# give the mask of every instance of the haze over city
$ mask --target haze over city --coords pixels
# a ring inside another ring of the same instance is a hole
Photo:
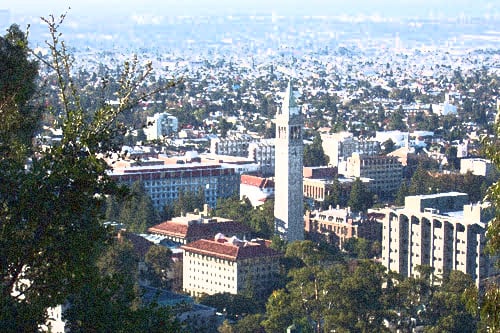
[[[500,271],[496,254],[500,253],[500,146],[500,10],[498,1],[292,0],[43,1],[34,0],[0,3],[0,331],[9,333],[42,331],[69,332],[281,333],[286,332],[435,332],[468,333],[500,332]]]

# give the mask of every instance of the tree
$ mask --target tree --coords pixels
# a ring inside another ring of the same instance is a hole
[[[147,252],[145,256],[145,262],[147,273],[146,277],[154,287],[163,288],[169,288],[168,271],[171,265],[171,261],[172,251],[168,248],[164,246],[158,245],[152,245]]]
[[[169,309],[163,308],[154,303],[148,304],[141,304],[139,287],[137,283],[138,271],[138,259],[130,242],[120,238],[111,244],[97,263],[99,273],[89,278],[82,289],[68,298],[69,307],[63,312],[63,317],[66,321],[66,326],[73,332],[176,332],[180,330],[180,326]]]
[[[324,152],[322,145],[322,141],[321,136],[316,132],[312,144],[304,146],[304,166],[323,166],[328,165],[329,159],[327,155]]]
[[[350,194],[349,200],[347,204],[354,211],[365,211],[373,205],[373,195],[366,187],[359,178],[357,178],[353,183]]]
[[[180,191],[178,197],[176,201],[174,201],[173,206],[174,216],[180,216],[188,212],[192,212],[196,209],[202,210],[205,201],[205,197],[203,188],[199,188],[197,192],[188,192]]]
[[[199,298],[199,303],[212,307],[217,309],[218,312],[225,313],[229,319],[233,320],[248,314],[254,314],[258,312],[260,308],[258,305],[257,300],[239,294],[221,293],[210,295],[204,295]]]
[[[481,301],[481,307],[480,314],[482,323],[490,328],[491,332],[500,331],[500,286],[496,283],[491,283],[487,288]],[[496,181],[489,189],[486,197],[492,204],[495,210],[495,215],[488,225],[487,237],[488,239],[488,250],[490,254],[496,254],[500,253],[500,182]],[[491,137],[486,137],[483,143],[487,157],[494,163],[496,167],[500,170],[500,107],[497,111],[494,127],[494,135]],[[500,265],[500,261],[496,261],[497,266]]]
[[[261,314],[251,314],[253,315],[248,315],[243,318],[237,322],[234,326],[235,332],[242,333],[264,333],[264,329],[261,325],[262,320],[263,322],[264,316]]]
[[[419,163],[411,179],[410,184],[408,190],[408,195],[418,195],[427,194],[429,190],[428,187],[428,180],[429,176],[427,171],[426,171],[422,162]]]
[[[395,143],[389,137],[389,139],[385,141],[382,145],[384,154],[388,154],[394,151],[395,147]]]
[[[1,281],[0,312],[0,326],[4,332],[38,331],[38,325],[46,322],[47,308],[66,302],[71,295],[82,294],[88,286],[88,282],[98,275],[96,261],[104,250],[105,241],[109,238],[105,228],[100,224],[105,195],[119,192],[117,187],[106,173],[108,166],[102,157],[117,149],[120,143],[116,139],[123,134],[123,128],[116,120],[119,115],[135,103],[137,88],[142,80],[149,75],[151,69],[148,65],[143,71],[139,69],[137,59],[126,63],[120,81],[121,85],[117,95],[119,102],[117,106],[101,105],[90,113],[81,106],[78,88],[72,78],[70,58],[58,31],[59,26],[64,19],[64,15],[57,19],[52,17],[45,19],[50,31],[48,45],[53,54],[50,62],[42,61],[55,76],[60,98],[56,126],[63,132],[60,144],[44,150],[33,144],[37,126],[40,125],[42,109],[30,102],[36,88],[37,63],[29,59],[29,51],[26,36],[13,25],[5,37],[0,37],[0,179],[0,197],[2,201],[0,212],[0,277]],[[31,164],[25,167],[29,159]]]
[[[404,121],[405,115],[403,110],[401,106],[397,109],[398,110],[393,111],[389,119],[388,129],[393,130],[398,130],[402,131],[407,130],[407,127]]]
[[[406,180],[403,180],[403,181],[396,195],[395,202],[396,205],[399,206],[404,206],[405,202],[405,198],[409,195],[409,191]]]
[[[119,221],[126,225],[128,230],[134,232],[145,232],[147,228],[157,223],[158,219],[156,215],[156,212],[151,199],[145,191],[144,185],[139,181],[135,181],[130,188],[130,193],[121,206]]]
[[[22,161],[30,152],[31,142],[39,125],[42,109],[31,100],[37,89],[37,80],[39,64],[29,57],[28,41],[26,35],[20,30],[19,26],[14,24],[7,30],[7,34],[0,39],[0,111],[0,152],[3,158],[17,158]]]
[[[426,310],[431,321],[426,329],[426,332],[434,333],[443,332],[476,332],[477,321],[475,317],[468,313],[466,309],[466,301],[464,298],[464,294],[469,287],[475,289],[474,282],[470,276],[460,271],[451,271],[444,279],[442,284],[435,292]]]
[[[382,319],[386,310],[383,300],[383,292],[382,285],[386,280],[384,268],[379,264],[368,261],[360,261],[349,267],[344,264],[306,266],[292,270],[289,275],[291,279],[285,289],[277,290],[270,296],[266,305],[266,318],[262,323],[267,332],[282,332],[289,326],[294,324],[309,332],[329,332],[333,331],[348,332],[376,332],[383,331]]]

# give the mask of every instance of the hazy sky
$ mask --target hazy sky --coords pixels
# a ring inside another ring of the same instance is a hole
[[[112,15],[117,12],[126,13],[146,13],[158,15],[197,15],[219,13],[232,13],[275,12],[279,15],[299,14],[303,13],[308,15],[335,14],[377,13],[381,15],[401,15],[405,16],[434,14],[439,15],[456,15],[462,13],[472,15],[484,14],[490,11],[490,14],[499,13],[499,1],[483,0],[330,0],[19,0],[15,1],[5,0],[0,0],[0,9],[10,9],[13,14],[25,14],[45,16],[52,13],[57,14],[62,12],[69,7],[73,8],[70,12],[72,16],[87,15],[97,15],[101,16]]]

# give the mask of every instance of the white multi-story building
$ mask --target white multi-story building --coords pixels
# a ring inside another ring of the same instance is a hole
[[[330,164],[337,167],[340,162],[344,161],[354,153],[369,155],[379,154],[381,150],[380,146],[380,142],[373,140],[362,140],[352,137],[352,134],[347,132],[343,132],[341,133],[321,135],[322,141],[322,146],[325,153],[329,158]]]
[[[303,141],[302,134],[303,120],[301,110],[297,105],[294,98],[291,83],[289,82],[283,103],[276,116],[275,163],[275,205],[274,209],[275,219],[275,231],[282,238],[289,241],[304,240],[303,201]]]
[[[250,284],[257,295],[265,293],[273,284],[279,271],[279,261],[280,253],[268,247],[268,243],[263,240],[242,241],[234,237],[228,238],[221,234],[217,234],[214,239],[201,239],[180,247],[184,250],[183,259],[183,290],[191,295],[196,296],[203,294],[228,293],[235,294],[242,293]]]
[[[480,158],[469,158],[465,159],[460,159],[460,173],[465,174],[470,171],[473,175],[488,177],[494,177],[497,172],[495,165],[489,160]]]
[[[248,147],[248,157],[256,162],[260,167],[260,173],[264,176],[270,175],[274,174],[275,168],[275,144],[273,139],[264,139],[256,142],[251,142]]]
[[[178,119],[168,113],[158,113],[151,117],[147,117],[147,122],[146,127],[144,130],[147,140],[154,140],[161,139],[166,136],[170,135],[177,132],[178,128]]]
[[[218,155],[224,155],[244,157],[248,156],[248,148],[250,143],[255,140],[248,138],[231,138],[225,139],[219,138],[215,138],[210,140],[210,153]]]
[[[385,214],[383,221],[382,238],[382,262],[388,270],[397,272],[406,277],[417,275],[416,266],[421,265],[427,265],[434,268],[436,276],[441,277],[452,270],[458,270],[470,275],[475,281],[477,286],[481,286],[483,279],[494,273],[493,266],[484,251],[486,241],[485,236],[488,221],[492,217],[490,206],[486,204],[468,204],[468,195],[464,193],[451,192],[428,195],[422,195],[405,197],[405,207],[391,208],[386,208],[382,210]]]

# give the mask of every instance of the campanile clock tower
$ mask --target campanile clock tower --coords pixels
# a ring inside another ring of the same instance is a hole
[[[289,81],[281,109],[277,111],[276,120],[275,161],[275,204],[274,208],[275,222],[275,232],[283,239],[289,241],[304,240],[303,199],[303,143],[302,134],[303,120],[301,110],[297,105],[294,98],[292,85]]]

